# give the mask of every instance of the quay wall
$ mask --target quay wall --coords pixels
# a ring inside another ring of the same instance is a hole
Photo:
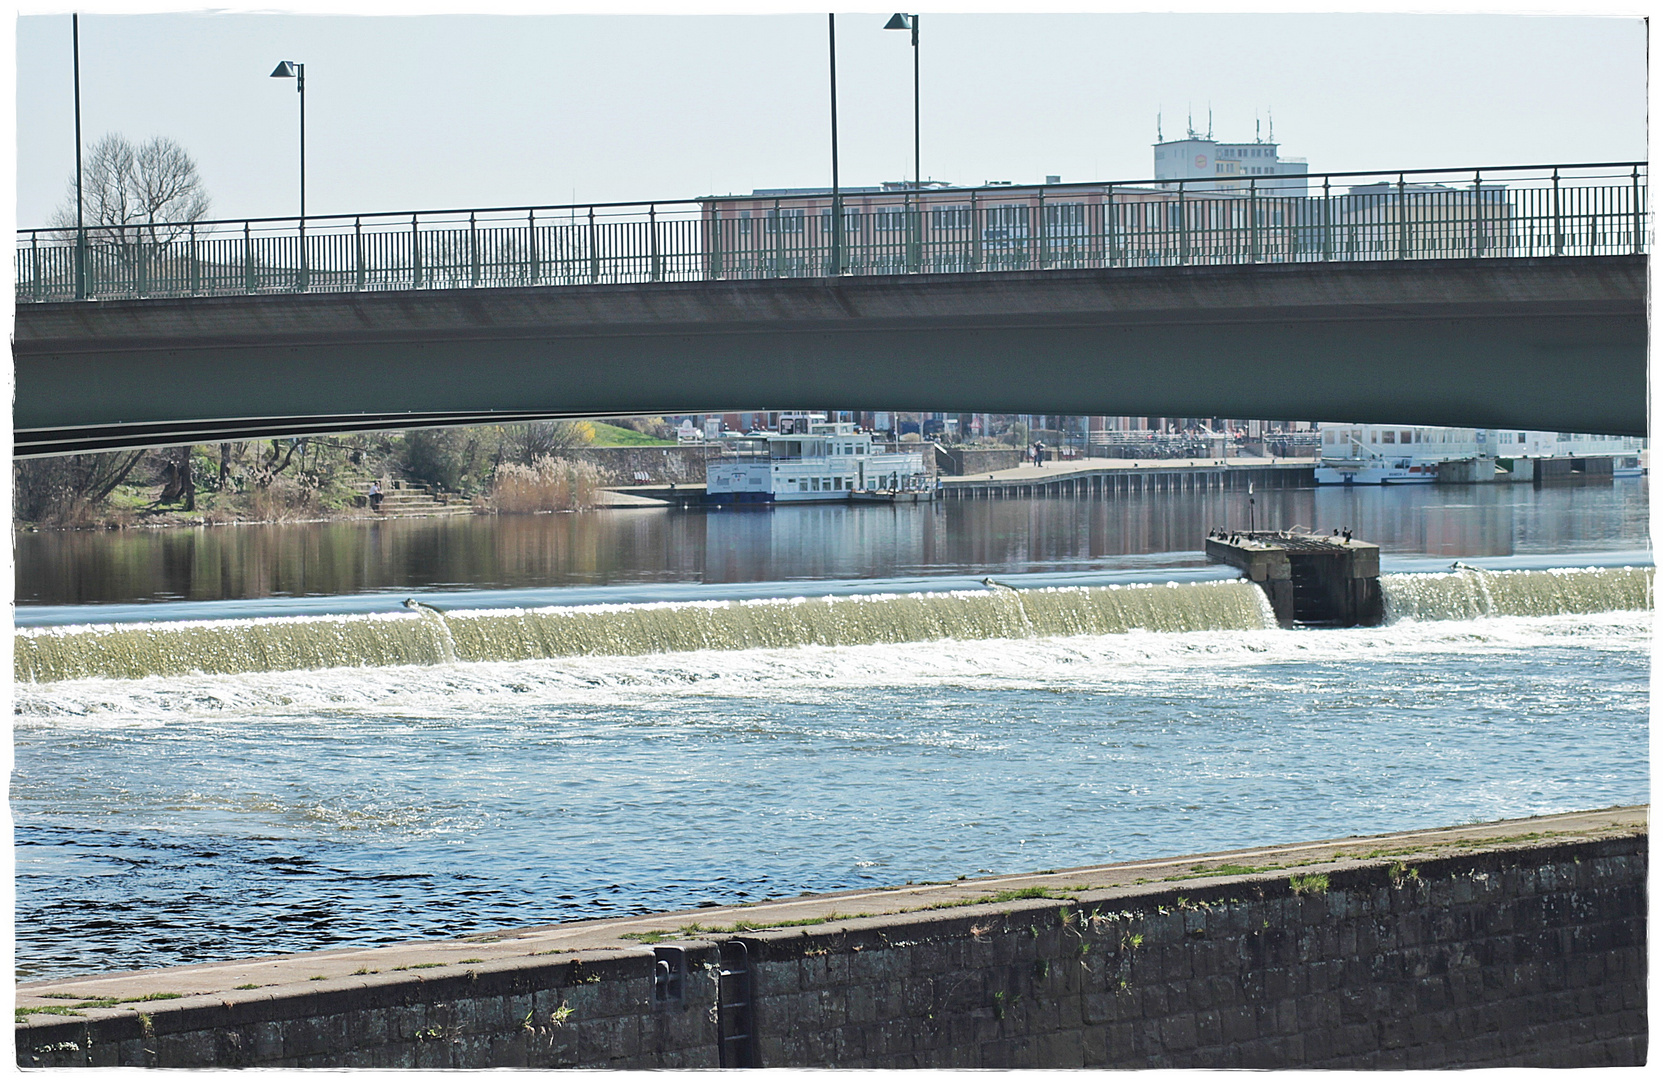
[[[1251,853],[1258,873],[1231,862],[1132,864],[1132,870],[1162,878],[1085,879],[1086,885],[1037,887],[918,910],[764,928],[755,924],[669,941],[686,968],[672,988],[640,935],[615,947],[491,959],[297,982],[275,990],[224,990],[76,1017],[38,1013],[20,1017],[15,1050],[21,1067],[95,1066],[562,1067],[717,1067],[719,1036],[728,1036],[728,1063],[778,1067],[1089,1067],[1386,1068],[1643,1065],[1647,1054],[1644,808],[1635,826],[1582,833],[1518,832],[1512,840],[1426,849],[1404,841],[1327,857],[1326,871],[1272,848]],[[62,982],[19,987],[19,1000],[69,999]],[[749,987],[733,973],[736,940],[749,952]],[[153,986],[203,967],[144,974]]]

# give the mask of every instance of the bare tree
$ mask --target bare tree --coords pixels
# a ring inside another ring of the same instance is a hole
[[[163,248],[188,230],[190,223],[206,218],[211,204],[193,159],[176,141],[159,136],[137,146],[118,133],[111,133],[92,145],[83,170],[84,218],[92,245],[135,249],[140,245]],[[73,238],[77,220],[75,181],[71,176],[66,200],[53,214],[50,225]]]
[[[583,421],[538,421],[519,425],[505,425],[504,457],[524,465],[532,465],[538,457],[557,456],[563,452],[589,444],[594,438],[594,428]]]

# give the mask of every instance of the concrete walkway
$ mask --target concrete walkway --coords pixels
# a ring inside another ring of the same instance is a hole
[[[920,911],[985,903],[988,914],[1039,903],[1118,902],[1134,896],[1171,891],[1177,881],[1223,882],[1274,878],[1374,864],[1405,863],[1446,855],[1647,833],[1649,806],[1642,805],[1470,825],[1138,861],[1119,864],[827,894],[708,909],[495,930],[455,939],[221,962],[184,967],[22,983],[17,988],[17,1007],[65,1007],[89,1018],[136,1012],[132,1004],[101,1008],[76,1006],[76,1000],[127,999],[136,1004],[147,995],[166,994],[170,999],[141,1002],[144,1012],[200,1005],[205,998],[223,1004],[302,996],[318,991],[446,977],[475,969],[458,965],[513,966],[554,954],[570,954],[561,961],[642,948],[654,940],[705,940],[727,933],[836,921],[853,929]],[[19,1022],[50,1024],[59,1019],[49,1013],[23,1016]]]
[[[1227,471],[1312,468],[1317,464],[1316,458],[1189,458],[1153,459],[1086,458],[1047,462],[1043,467],[1027,464],[1009,469],[970,473],[963,476],[940,476],[944,485],[996,482],[1031,483],[1091,473],[1122,473],[1156,471],[1183,471],[1197,469],[1221,469]]]

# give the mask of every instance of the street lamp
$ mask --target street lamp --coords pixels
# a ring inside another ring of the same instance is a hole
[[[915,187],[922,188],[922,178],[920,166],[919,113],[919,67],[918,54],[919,32],[919,15],[898,13],[892,15],[883,29],[888,30],[910,30],[915,62],[914,99],[915,111]]]
[[[72,13],[72,39],[76,150],[76,187],[77,209],[76,256],[75,272],[76,276],[76,300],[86,299],[87,242],[84,217],[83,177],[80,78],[78,20],[78,13]]]
[[[304,64],[285,60],[280,62],[272,72],[270,78],[296,78],[299,96],[300,192],[300,217],[304,228],[305,206],[305,153]]]

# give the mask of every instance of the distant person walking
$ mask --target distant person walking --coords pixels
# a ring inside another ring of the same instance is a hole
[[[1045,444],[1041,441],[1036,441],[1034,446],[1035,452],[1035,462],[1037,467],[1043,467],[1044,463]]]

